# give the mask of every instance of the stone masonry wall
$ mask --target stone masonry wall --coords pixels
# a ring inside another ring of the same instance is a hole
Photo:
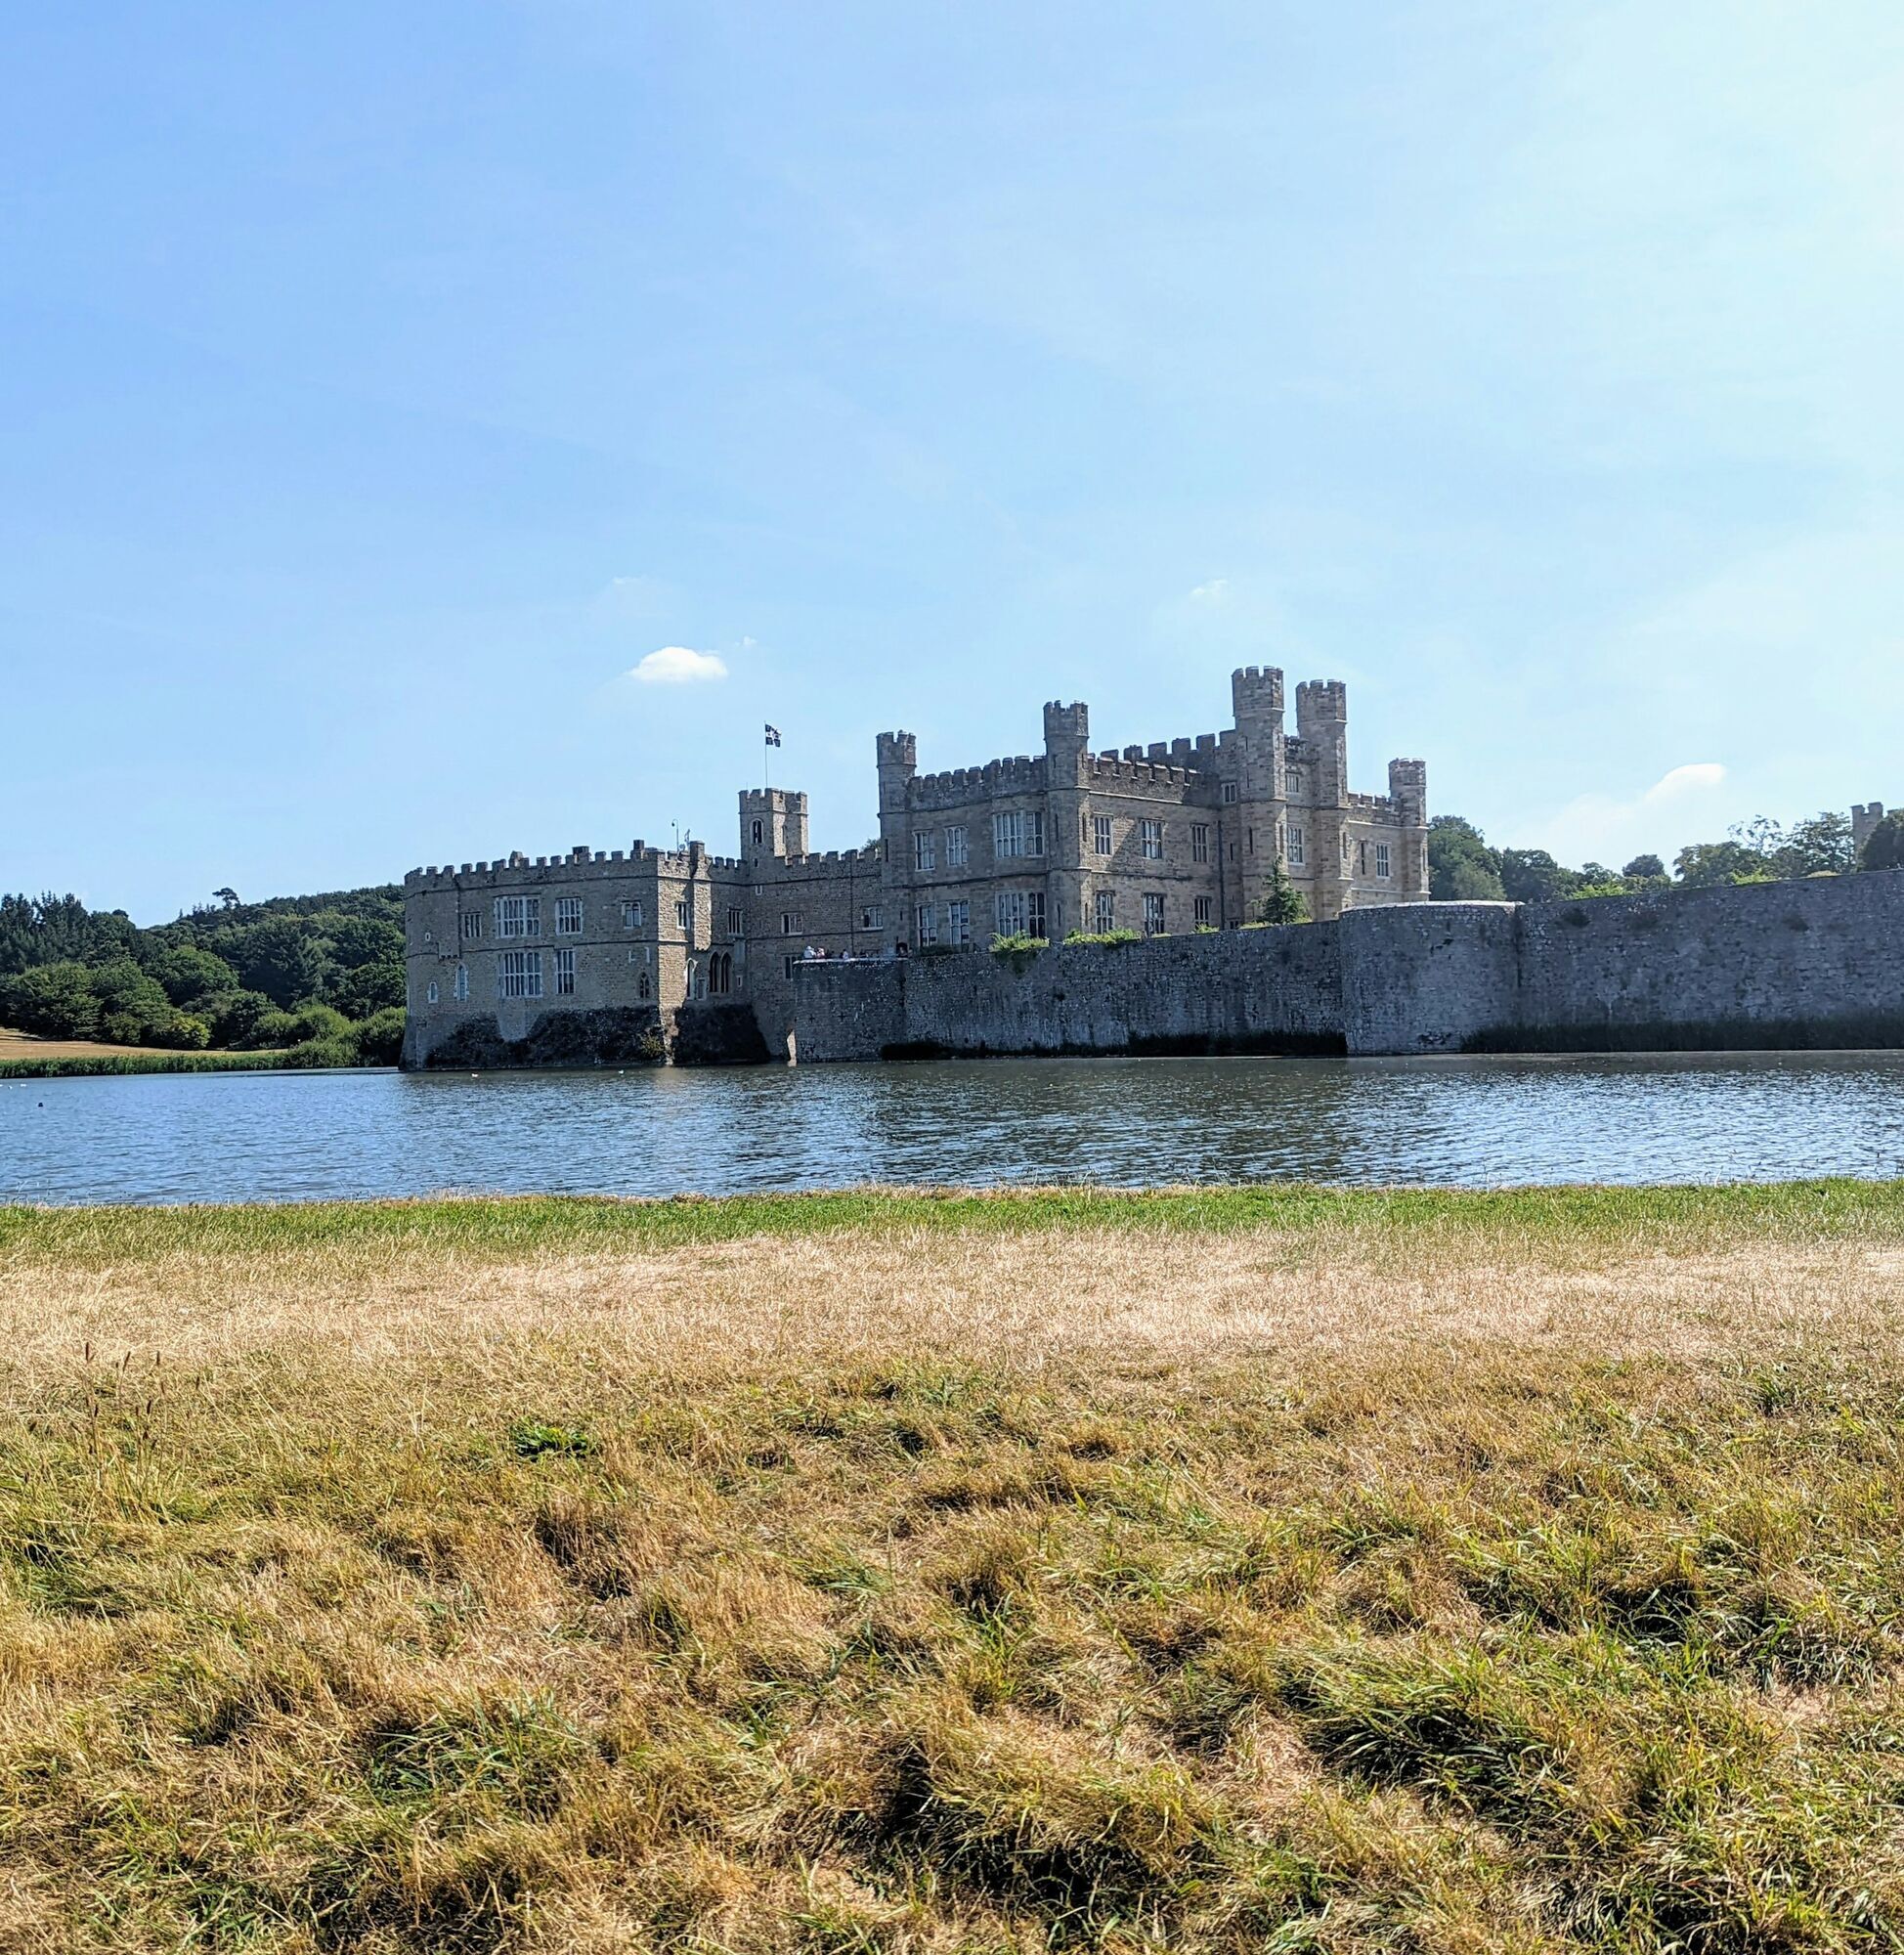
[[[892,964],[803,967],[796,978],[798,1052],[803,1062],[946,1054],[1309,1051],[1369,1056],[1494,1051],[1573,1051],[1904,1046],[1904,874],[1865,874],[1814,881],[1537,905],[1432,904],[1352,910],[1336,923],[1161,939],[1125,947],[1080,946],[1009,959],[982,952]]]

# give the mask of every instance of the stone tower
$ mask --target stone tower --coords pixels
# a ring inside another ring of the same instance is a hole
[[[879,805],[878,812],[887,899],[885,937],[887,945],[911,940],[913,934],[913,858],[908,790],[917,770],[917,740],[913,734],[904,730],[879,733],[876,746]]]
[[[1232,673],[1233,707],[1238,753],[1234,778],[1238,796],[1223,822],[1226,889],[1225,915],[1243,922],[1255,919],[1265,885],[1283,856],[1286,775],[1284,674],[1279,669],[1251,667]]]
[[[1044,708],[1048,825],[1047,928],[1054,942],[1073,929],[1088,929],[1083,833],[1089,763],[1089,709],[1084,703],[1048,702]]]
[[[741,860],[751,863],[773,857],[803,856],[808,852],[808,795],[801,790],[744,790],[740,796]]]

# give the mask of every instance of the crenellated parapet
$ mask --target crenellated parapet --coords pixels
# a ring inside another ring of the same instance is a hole
[[[938,809],[1016,793],[1044,792],[1049,778],[1047,757],[1018,756],[985,762],[982,766],[949,770],[933,774],[914,776],[908,783],[906,804],[913,809]]]

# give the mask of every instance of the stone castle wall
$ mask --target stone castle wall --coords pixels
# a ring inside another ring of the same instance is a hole
[[[1802,882],[1534,905],[1434,904],[1352,910],[1334,923],[1160,940],[1126,946],[1075,946],[1014,959],[982,953],[880,966],[804,966],[796,975],[797,1048],[802,1062],[926,1055],[1299,1051],[1373,1056],[1492,1051],[1586,1051],[1904,1046],[1904,874],[1866,874]]]

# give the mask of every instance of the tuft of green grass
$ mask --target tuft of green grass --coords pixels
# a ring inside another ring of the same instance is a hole
[[[1854,1235],[1876,1244],[1904,1241],[1904,1183],[1836,1179],[1790,1183],[1649,1187],[1576,1186],[1494,1190],[1352,1189],[1293,1183],[1149,1191],[1072,1187],[1022,1190],[889,1189],[662,1199],[541,1196],[230,1205],[45,1207],[0,1205],[0,1257],[89,1267],[161,1261],[182,1253],[235,1255],[371,1249],[514,1257],[562,1250],[659,1250],[761,1237],[796,1238],[849,1232],[1009,1234],[1093,1229],[1211,1237],[1269,1230],[1311,1233],[1330,1229],[1401,1240],[1485,1238],[1535,1254],[1574,1244],[1669,1252],[1770,1239],[1818,1240]]]

